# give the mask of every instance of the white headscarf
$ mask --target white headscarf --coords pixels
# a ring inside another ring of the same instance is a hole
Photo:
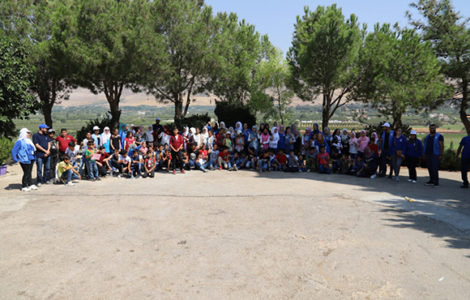
[[[238,131],[243,131],[242,123],[239,121],[237,123],[236,121],[235,130]]]
[[[111,135],[110,129],[109,127],[105,127],[103,133],[101,135],[101,142],[103,145],[108,143],[109,139],[110,141]],[[108,130],[108,133],[106,133],[106,130]]]
[[[23,140],[24,141],[28,144],[31,145],[36,151],[36,148],[34,144],[31,139],[27,137],[27,133],[30,132],[27,128],[22,128],[19,135],[18,140],[19,141]]]
[[[226,128],[225,122],[223,121],[222,120],[219,124],[220,129],[225,128]]]

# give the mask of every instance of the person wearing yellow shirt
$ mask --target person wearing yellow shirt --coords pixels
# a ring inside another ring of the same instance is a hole
[[[71,163],[70,158],[68,155],[64,155],[63,160],[58,165],[58,176],[63,183],[69,186],[73,186],[75,184],[72,182],[78,182],[78,179],[81,179],[81,176]]]

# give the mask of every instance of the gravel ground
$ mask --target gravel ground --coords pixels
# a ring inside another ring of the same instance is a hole
[[[106,178],[99,182],[82,182],[72,187],[49,185],[28,193],[19,193],[20,168],[12,165],[7,176],[0,177],[0,299],[328,299],[470,299],[470,190],[459,190],[459,174],[442,172],[442,186],[438,188],[423,186],[424,176],[417,185],[408,183],[404,176],[399,184],[379,177],[373,180],[337,175],[268,173],[215,171],[203,174],[197,171],[174,175],[159,172],[155,179],[140,179]]]

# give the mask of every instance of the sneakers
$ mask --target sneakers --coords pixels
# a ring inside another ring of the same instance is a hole
[[[28,192],[32,189],[29,187],[24,187],[20,190],[23,192]]]
[[[468,189],[469,188],[469,184],[467,183],[468,184],[463,184],[459,187],[463,189]]]
[[[43,184],[39,182],[38,182],[37,185],[37,187],[39,187]]]
[[[400,180],[398,176],[395,176],[394,179],[396,182],[399,182]]]
[[[370,179],[375,179],[377,176],[377,174],[372,174],[374,175],[370,176]]]
[[[183,169],[181,169],[181,173],[184,174],[185,174],[185,170]]]
[[[176,169],[174,169],[173,172],[174,175],[176,175]]]
[[[33,184],[34,185],[32,185],[28,188],[31,190],[38,190],[38,187],[37,186]]]
[[[78,183],[80,181],[77,179],[73,179],[72,182],[74,183]]]
[[[415,180],[411,180],[411,182],[415,184],[416,183],[418,182]]]
[[[435,184],[433,182],[429,181],[424,184],[427,186],[432,186]]]
[[[412,182],[413,180],[412,179],[408,179],[408,182]]]
[[[69,182],[65,185],[68,186],[74,186],[75,184],[71,182]]]

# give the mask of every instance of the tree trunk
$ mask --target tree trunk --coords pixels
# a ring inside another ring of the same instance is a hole
[[[174,100],[175,107],[174,122],[176,126],[178,126],[180,125],[183,118],[184,118],[183,105],[183,100],[182,95],[178,94],[176,97],[175,102]]]
[[[48,103],[50,102],[46,101],[42,101],[41,99],[41,110],[44,116],[45,124],[51,128],[53,128],[52,111],[52,107],[54,106]]]
[[[105,95],[110,107],[110,109],[112,128],[119,128],[119,126],[121,111],[119,107],[121,94],[122,94],[123,86],[125,84],[118,82],[104,82],[103,84]]]
[[[330,116],[330,108],[331,100],[329,97],[329,93],[325,92],[323,92],[323,96],[322,113],[322,130],[327,127],[328,127]]]
[[[402,114],[400,113],[398,113],[393,116],[393,121],[392,128],[395,130],[399,128],[401,128],[401,130],[403,125],[402,120]]]
[[[462,98],[459,112],[460,118],[465,127],[467,134],[470,135],[470,121],[467,117],[468,101],[468,82],[466,81],[462,81]]]

